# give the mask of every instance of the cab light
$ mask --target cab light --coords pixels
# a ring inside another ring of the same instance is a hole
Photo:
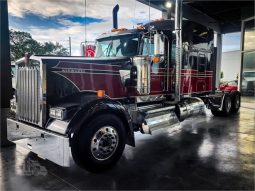
[[[142,25],[140,25],[136,27],[138,28],[136,29],[140,30],[144,30],[146,28]]]
[[[111,32],[115,32],[126,31],[127,29],[125,28],[121,28],[117,29],[113,28],[111,31]]]

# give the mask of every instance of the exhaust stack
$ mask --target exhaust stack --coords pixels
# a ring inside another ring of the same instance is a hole
[[[112,13],[113,17],[113,29],[118,29],[118,17],[119,5],[117,4],[113,9]]]
[[[175,7],[175,23],[176,41],[176,56],[175,54],[176,60],[176,64],[175,89],[175,96],[176,94],[175,101],[178,102],[180,101],[181,94],[180,96],[181,75],[182,59],[182,0],[176,0]]]

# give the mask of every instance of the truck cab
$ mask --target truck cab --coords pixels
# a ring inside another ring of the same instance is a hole
[[[111,33],[102,34],[96,41],[96,52],[94,58],[45,56],[36,55],[31,57],[27,56],[16,63],[16,71],[17,77],[15,102],[17,106],[16,113],[9,120],[8,134],[10,141],[18,135],[27,139],[26,146],[33,152],[62,166],[70,166],[71,157],[81,167],[91,171],[100,171],[108,168],[115,164],[121,156],[126,144],[135,146],[134,132],[139,131],[145,134],[152,134],[154,130],[171,127],[192,116],[203,114],[205,106],[210,109],[215,116],[227,116],[238,112],[240,105],[240,95],[239,91],[212,93],[213,89],[212,84],[214,80],[213,73],[215,65],[213,58],[214,54],[213,41],[213,31],[199,24],[189,21],[183,21],[182,37],[180,42],[173,20],[159,20],[147,24],[136,29],[113,29]]]

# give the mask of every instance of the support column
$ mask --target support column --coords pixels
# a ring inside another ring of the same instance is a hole
[[[222,34],[217,33],[217,53],[216,68],[216,80],[215,84],[216,88],[219,88],[220,82],[221,72],[221,68],[222,52]]]
[[[242,21],[241,30],[240,46],[240,50],[241,58],[240,68],[238,76],[238,91],[242,92],[242,88],[243,72],[243,54],[244,46],[243,48],[244,40],[244,21]]]
[[[11,71],[10,50],[9,32],[8,21],[8,13],[7,0],[1,0],[0,3],[0,24],[1,28],[0,35],[0,67],[0,91],[1,95],[0,100],[0,115],[1,125],[0,129],[1,139],[1,146],[5,146],[12,145],[10,144],[12,143],[7,140],[7,123],[6,119],[8,111],[9,111],[11,94]]]

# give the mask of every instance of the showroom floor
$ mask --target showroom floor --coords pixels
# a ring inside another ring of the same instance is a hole
[[[33,154],[25,150],[15,146],[7,148],[2,148],[0,168],[1,172],[1,190],[59,190],[63,190],[122,189],[182,189],[195,190],[200,189],[213,190],[220,189],[243,190],[243,189],[254,190],[255,155],[255,110],[246,108],[242,108],[240,114],[226,118],[217,118],[212,116],[209,110],[205,117],[198,117],[187,120],[179,126],[155,132],[153,136],[149,135],[136,134],[136,148],[126,146],[124,154],[117,166],[106,172],[99,174],[93,174],[81,169],[74,164],[69,168],[63,168],[52,163],[38,158]]]

